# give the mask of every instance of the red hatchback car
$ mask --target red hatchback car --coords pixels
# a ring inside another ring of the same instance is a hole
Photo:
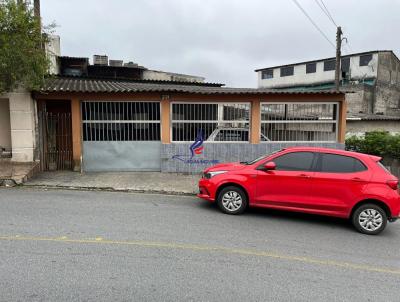
[[[398,219],[400,214],[400,196],[398,188],[398,179],[389,172],[380,162],[380,157],[353,152],[331,149],[308,147],[295,147],[285,149],[249,162],[219,164],[206,169],[199,183],[199,192],[198,197],[217,203],[222,212],[229,214],[242,214],[248,206],[278,209],[345,218],[350,218],[355,228],[362,233],[369,234],[377,234],[384,230],[388,221],[392,222]]]

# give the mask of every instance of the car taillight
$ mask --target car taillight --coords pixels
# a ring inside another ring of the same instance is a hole
[[[397,180],[388,180],[387,183],[388,186],[394,190],[397,190],[399,181]]]

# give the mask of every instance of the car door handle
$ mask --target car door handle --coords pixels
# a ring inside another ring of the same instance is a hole
[[[352,181],[359,182],[365,182],[365,180],[358,177],[355,177],[351,179]]]
[[[298,177],[307,178],[311,178],[311,176],[306,174],[299,174]]]

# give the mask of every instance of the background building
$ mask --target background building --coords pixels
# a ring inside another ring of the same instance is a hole
[[[359,134],[372,129],[386,130],[392,132],[400,132],[400,123],[398,123],[400,116],[400,62],[397,56],[391,50],[381,50],[352,54],[341,57],[340,90],[346,93],[347,108],[348,112],[349,134]],[[308,91],[329,90],[334,88],[335,66],[335,58],[322,59],[285,65],[257,69],[258,79],[258,87],[262,88],[298,90]]]

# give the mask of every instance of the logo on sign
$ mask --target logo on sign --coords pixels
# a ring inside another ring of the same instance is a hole
[[[190,154],[184,155],[176,155],[172,156],[172,159],[176,159],[181,161],[187,164],[215,164],[219,162],[219,160],[211,159],[213,160],[205,159],[199,159],[195,158],[197,154],[198,155],[204,154],[203,153],[204,148],[203,143],[204,141],[202,132],[203,131],[199,130],[196,137],[194,142],[189,147]]]

